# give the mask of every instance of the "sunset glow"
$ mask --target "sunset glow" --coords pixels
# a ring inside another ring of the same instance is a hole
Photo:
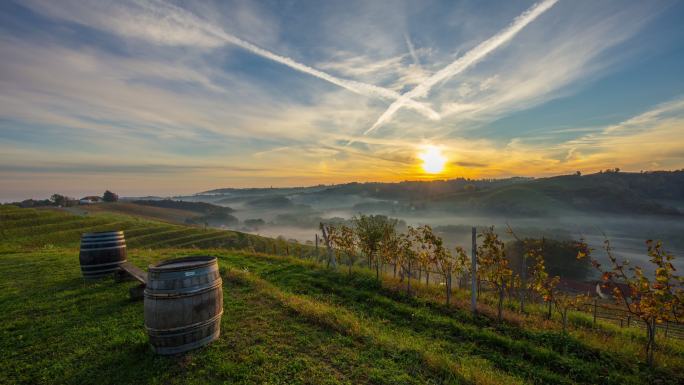
[[[439,148],[431,145],[432,146],[427,146],[423,152],[419,154],[419,157],[422,161],[422,167],[425,172],[431,174],[436,174],[441,173],[444,171],[447,160],[443,155]]]
[[[684,99],[680,71],[684,36],[680,24],[684,6],[632,1],[578,2],[549,0],[504,3],[500,6],[483,6],[476,2],[431,1],[429,7],[389,5],[385,2],[314,2],[291,8],[286,2],[202,1],[196,2],[92,1],[1,1],[2,22],[0,112],[0,200],[47,197],[55,192],[76,196],[100,193],[102,185],[130,196],[187,194],[219,187],[260,187],[445,178],[500,178],[520,175],[538,177],[578,172],[589,173],[616,167],[626,171],[684,168]],[[614,52],[625,52],[626,57],[611,57]]]

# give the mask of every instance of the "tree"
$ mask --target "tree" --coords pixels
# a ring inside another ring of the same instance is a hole
[[[114,202],[118,201],[119,198],[118,195],[108,190],[103,194],[103,201],[106,202]]]
[[[562,331],[563,335],[567,334],[567,318],[569,310],[580,310],[587,300],[586,296],[582,295],[573,295],[563,292],[558,289],[558,285],[561,277],[557,276],[550,277],[545,270],[543,255],[539,255],[536,260],[535,268],[533,270],[532,288],[540,294],[545,302],[555,306],[561,317],[562,323]]]
[[[336,236],[336,229],[334,225],[330,224],[325,224],[321,222],[320,227],[326,246],[327,252],[327,267],[329,268],[332,262],[334,268],[336,268],[336,263],[335,259],[333,255],[333,246],[334,248],[333,241]]]
[[[509,226],[508,231],[517,241],[523,245],[524,251],[523,257],[532,259],[533,261],[529,282],[524,283],[526,289],[528,288],[538,293],[549,306],[548,318],[551,319],[551,307],[555,306],[561,317],[562,323],[562,332],[565,336],[567,332],[567,318],[569,310],[575,309],[579,310],[586,301],[586,296],[580,295],[576,296],[565,293],[557,289],[560,282],[560,276],[551,276],[546,269],[546,261],[548,258],[548,250],[545,238],[540,239],[542,240],[530,239],[520,240]]]
[[[67,204],[70,198],[67,197],[59,194],[53,194],[50,199],[53,203],[54,205],[59,206],[67,206]]]
[[[341,263],[341,256],[346,255],[348,263],[348,270],[350,276],[352,273],[352,267],[357,258],[357,244],[354,230],[350,227],[345,225],[340,225],[333,234],[333,243],[335,247],[338,263]]]
[[[368,262],[368,267],[372,268],[373,263],[375,263],[376,273],[376,279],[380,281],[380,259],[376,255],[380,245],[385,230],[385,226],[396,226],[396,220],[380,215],[372,215],[368,216],[363,214],[358,217],[352,217],[358,239],[359,248],[367,256]]]
[[[378,253],[379,257],[383,263],[394,264],[394,276],[396,279],[398,261],[400,257],[400,238],[396,231],[396,222],[388,221],[383,228],[383,235],[379,247]]]
[[[673,265],[674,255],[664,250],[661,241],[655,242],[651,240],[646,240],[647,253],[654,268],[653,279],[644,274],[642,268],[637,266],[630,267],[628,261],[619,262],[615,255],[608,239],[604,243],[604,249],[609,261],[609,267],[604,269],[596,259],[591,259],[592,265],[601,272],[602,288],[611,290],[615,303],[624,307],[628,313],[644,322],[647,333],[647,340],[645,348],[646,357],[649,365],[653,365],[653,352],[656,346],[656,325],[673,320],[677,321],[684,316],[684,278],[675,274],[676,270]],[[578,258],[589,257],[592,251],[584,241],[581,241],[584,247],[578,254]]]
[[[450,303],[452,288],[452,274],[463,269],[467,263],[467,255],[463,249],[459,247],[456,248],[457,255],[456,259],[444,245],[442,238],[435,234],[430,226],[426,225],[418,228],[421,245],[422,260],[428,262],[426,270],[432,265],[436,266],[439,271],[444,277],[446,296],[446,305],[448,306]]]
[[[548,305],[548,313],[547,318],[551,319],[554,290],[560,280],[560,277],[550,277],[545,265],[544,249],[545,243],[545,238],[539,242],[529,239],[522,241],[525,247],[525,256],[533,260],[533,264],[531,270],[530,279],[527,284],[527,288],[537,292]],[[518,239],[511,229],[510,232]]]
[[[513,272],[506,257],[504,243],[500,240],[492,227],[483,230],[485,231],[478,235],[483,238],[482,244],[478,246],[477,261],[479,266],[477,274],[490,284],[498,292],[498,321],[502,320],[503,301],[507,286],[510,286],[513,280]]]
[[[416,227],[415,232],[416,245],[418,250],[417,259],[421,267],[426,273],[426,286],[429,285],[429,271],[430,267],[437,262],[437,258],[436,253],[438,252],[437,248],[442,246],[437,244],[437,242],[430,226],[426,225]]]
[[[407,233],[400,235],[398,241],[399,261],[403,271],[407,278],[407,295],[410,295],[411,286],[410,285],[412,268],[417,262],[417,254],[414,243],[416,234],[415,229],[409,225]]]

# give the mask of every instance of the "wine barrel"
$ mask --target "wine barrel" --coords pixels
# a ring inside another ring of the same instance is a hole
[[[127,258],[126,246],[123,231],[112,231],[108,232],[83,233],[81,239],[79,258],[83,277],[87,279],[95,279],[107,276],[118,270],[121,263],[126,262]]]
[[[222,283],[216,258],[205,256],[192,256],[165,261],[158,264],[149,266],[147,287],[144,292],[144,313],[145,325],[153,352],[160,354],[176,354],[206,345],[219,337],[221,316],[223,312],[223,298]]]

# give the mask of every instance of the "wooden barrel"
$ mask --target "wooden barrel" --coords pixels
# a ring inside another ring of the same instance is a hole
[[[127,260],[126,246],[123,231],[112,231],[106,232],[86,233],[82,234],[80,248],[80,252],[79,256],[82,274],[87,279],[95,279],[104,277],[111,274],[119,269],[119,265]]]
[[[216,258],[205,256],[194,256],[165,261],[158,264],[149,266],[147,286],[144,293],[144,311],[145,325],[153,352],[160,354],[176,354],[206,345],[219,337],[221,316],[223,312],[223,298],[222,283]]]

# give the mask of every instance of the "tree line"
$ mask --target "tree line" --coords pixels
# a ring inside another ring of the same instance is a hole
[[[26,199],[22,201],[12,202],[7,204],[25,208],[36,207],[54,206],[59,207],[69,207],[79,205],[79,199],[60,194],[55,193],[48,199]],[[106,190],[100,198],[100,196],[86,197],[81,199],[90,198],[97,198],[104,202],[114,202],[118,201],[119,197],[116,193]]]

